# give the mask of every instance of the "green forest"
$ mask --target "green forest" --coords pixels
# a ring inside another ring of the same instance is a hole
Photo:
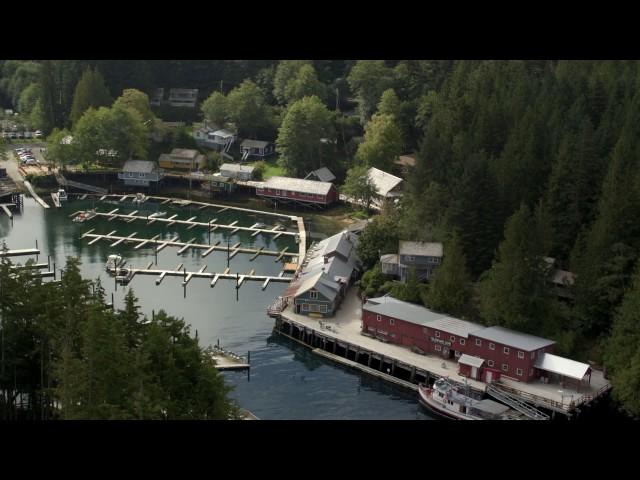
[[[399,174],[394,159],[403,154],[416,153],[416,165],[407,178],[402,201],[377,215],[362,235],[359,250],[367,271],[360,284],[367,296],[387,291],[402,299],[489,325],[500,325],[556,340],[556,353],[605,366],[614,387],[613,395],[627,413],[640,416],[640,266],[637,260],[640,243],[640,142],[639,62],[633,61],[380,60],[186,61],[4,61],[0,66],[0,93],[3,104],[17,109],[47,134],[73,131],[87,153],[106,143],[123,152],[144,156],[150,148],[144,139],[149,96],[155,88],[199,88],[199,106],[188,121],[205,121],[219,126],[233,124],[242,136],[275,141],[279,163],[289,175],[300,176],[323,165],[335,172],[342,190],[364,200],[371,198],[371,187],[363,178],[368,166]],[[399,240],[443,241],[445,258],[436,280],[426,286],[411,278],[405,285],[387,281],[380,272],[379,254],[396,253]],[[550,256],[560,268],[576,274],[570,300],[557,298],[547,280]],[[103,134],[122,122],[130,122],[125,137]],[[166,120],[169,113],[155,109],[152,116]],[[175,145],[189,143],[186,138],[173,140]]]

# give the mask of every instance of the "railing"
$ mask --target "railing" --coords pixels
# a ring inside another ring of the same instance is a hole
[[[288,304],[288,299],[285,297],[279,297],[268,307],[267,312],[269,316],[279,315],[286,307]]]
[[[499,387],[494,384],[489,384],[487,387],[486,392],[492,396],[532,419],[537,420],[548,420],[549,416],[528,404],[522,401],[517,397],[510,394],[504,391]]]

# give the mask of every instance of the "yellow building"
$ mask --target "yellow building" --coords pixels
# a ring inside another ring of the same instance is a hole
[[[166,169],[177,169],[189,171],[196,171],[201,169],[205,165],[206,161],[205,155],[201,154],[196,150],[190,149],[173,149],[170,154],[161,154],[158,162],[160,167]]]

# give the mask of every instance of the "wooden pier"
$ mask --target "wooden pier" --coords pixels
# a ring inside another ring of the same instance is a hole
[[[199,249],[204,250],[207,254],[213,251],[223,251],[228,252],[230,258],[237,253],[255,254],[251,261],[258,255],[265,255],[276,256],[278,261],[284,257],[297,257],[299,253],[288,253],[286,248],[281,251],[266,250],[262,248],[258,249],[252,248],[242,248],[239,243],[232,247],[222,246],[214,244],[206,244],[192,243],[195,238],[187,242],[177,241],[177,236],[170,240],[166,240],[155,238],[147,238],[135,237],[137,232],[125,237],[114,235],[115,230],[108,234],[98,234],[92,233],[95,229],[91,229],[80,237],[82,239],[87,238],[91,238],[91,244],[101,240],[111,240],[113,243],[109,246],[113,247],[122,243],[137,243],[141,246],[149,243],[155,246],[158,252],[168,246],[180,247],[178,254],[184,253],[187,249]]]
[[[37,195],[29,181],[24,181],[24,184],[27,189],[32,197],[36,200],[36,202],[40,204],[43,208],[48,209],[51,207],[43,200]]]
[[[215,360],[216,364],[216,369],[220,371],[226,371],[233,370],[237,371],[248,370],[250,366],[249,360],[245,358],[222,348],[214,345],[210,352],[209,350],[211,358]]]
[[[115,209],[110,212],[97,212],[95,217],[106,217],[111,221],[118,218],[128,222],[136,220],[143,220],[147,222],[147,225],[155,223],[164,223],[170,226],[175,224],[186,225],[191,229],[197,226],[207,228],[214,232],[217,228],[231,230],[231,234],[235,234],[239,231],[245,231],[252,232],[253,236],[261,233],[275,235],[275,239],[281,235],[294,236],[298,235],[298,232],[281,231],[275,230],[276,227],[269,229],[256,228],[255,226],[247,227],[237,226],[237,220],[229,224],[221,224],[215,223],[218,219],[216,218],[208,222],[199,222],[194,220],[198,217],[194,216],[185,220],[180,220],[176,218],[179,215],[175,214],[168,218],[162,218],[137,215],[138,211],[135,211],[128,214],[122,214],[114,213],[119,209]]]
[[[262,290],[266,289],[270,281],[277,282],[290,282],[292,277],[283,275],[283,271],[279,276],[256,275],[253,269],[246,273],[230,273],[227,267],[224,272],[206,272],[206,265],[202,266],[198,271],[189,271],[182,269],[183,265],[182,263],[172,270],[156,268],[151,268],[153,263],[151,261],[146,268],[121,267],[115,270],[116,281],[127,285],[136,275],[152,275],[157,277],[155,281],[156,285],[160,284],[166,276],[181,277],[183,280],[181,285],[185,286],[190,282],[192,278],[205,278],[211,280],[210,286],[213,288],[219,279],[235,281],[238,288],[240,288],[245,280],[263,282],[262,286]]]

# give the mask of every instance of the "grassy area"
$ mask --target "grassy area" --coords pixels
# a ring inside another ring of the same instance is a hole
[[[268,161],[264,161],[266,168],[263,174],[263,179],[265,180],[271,177],[276,176],[286,176],[284,169],[278,165],[276,159],[272,159]],[[251,166],[255,166],[258,161],[250,163]]]

